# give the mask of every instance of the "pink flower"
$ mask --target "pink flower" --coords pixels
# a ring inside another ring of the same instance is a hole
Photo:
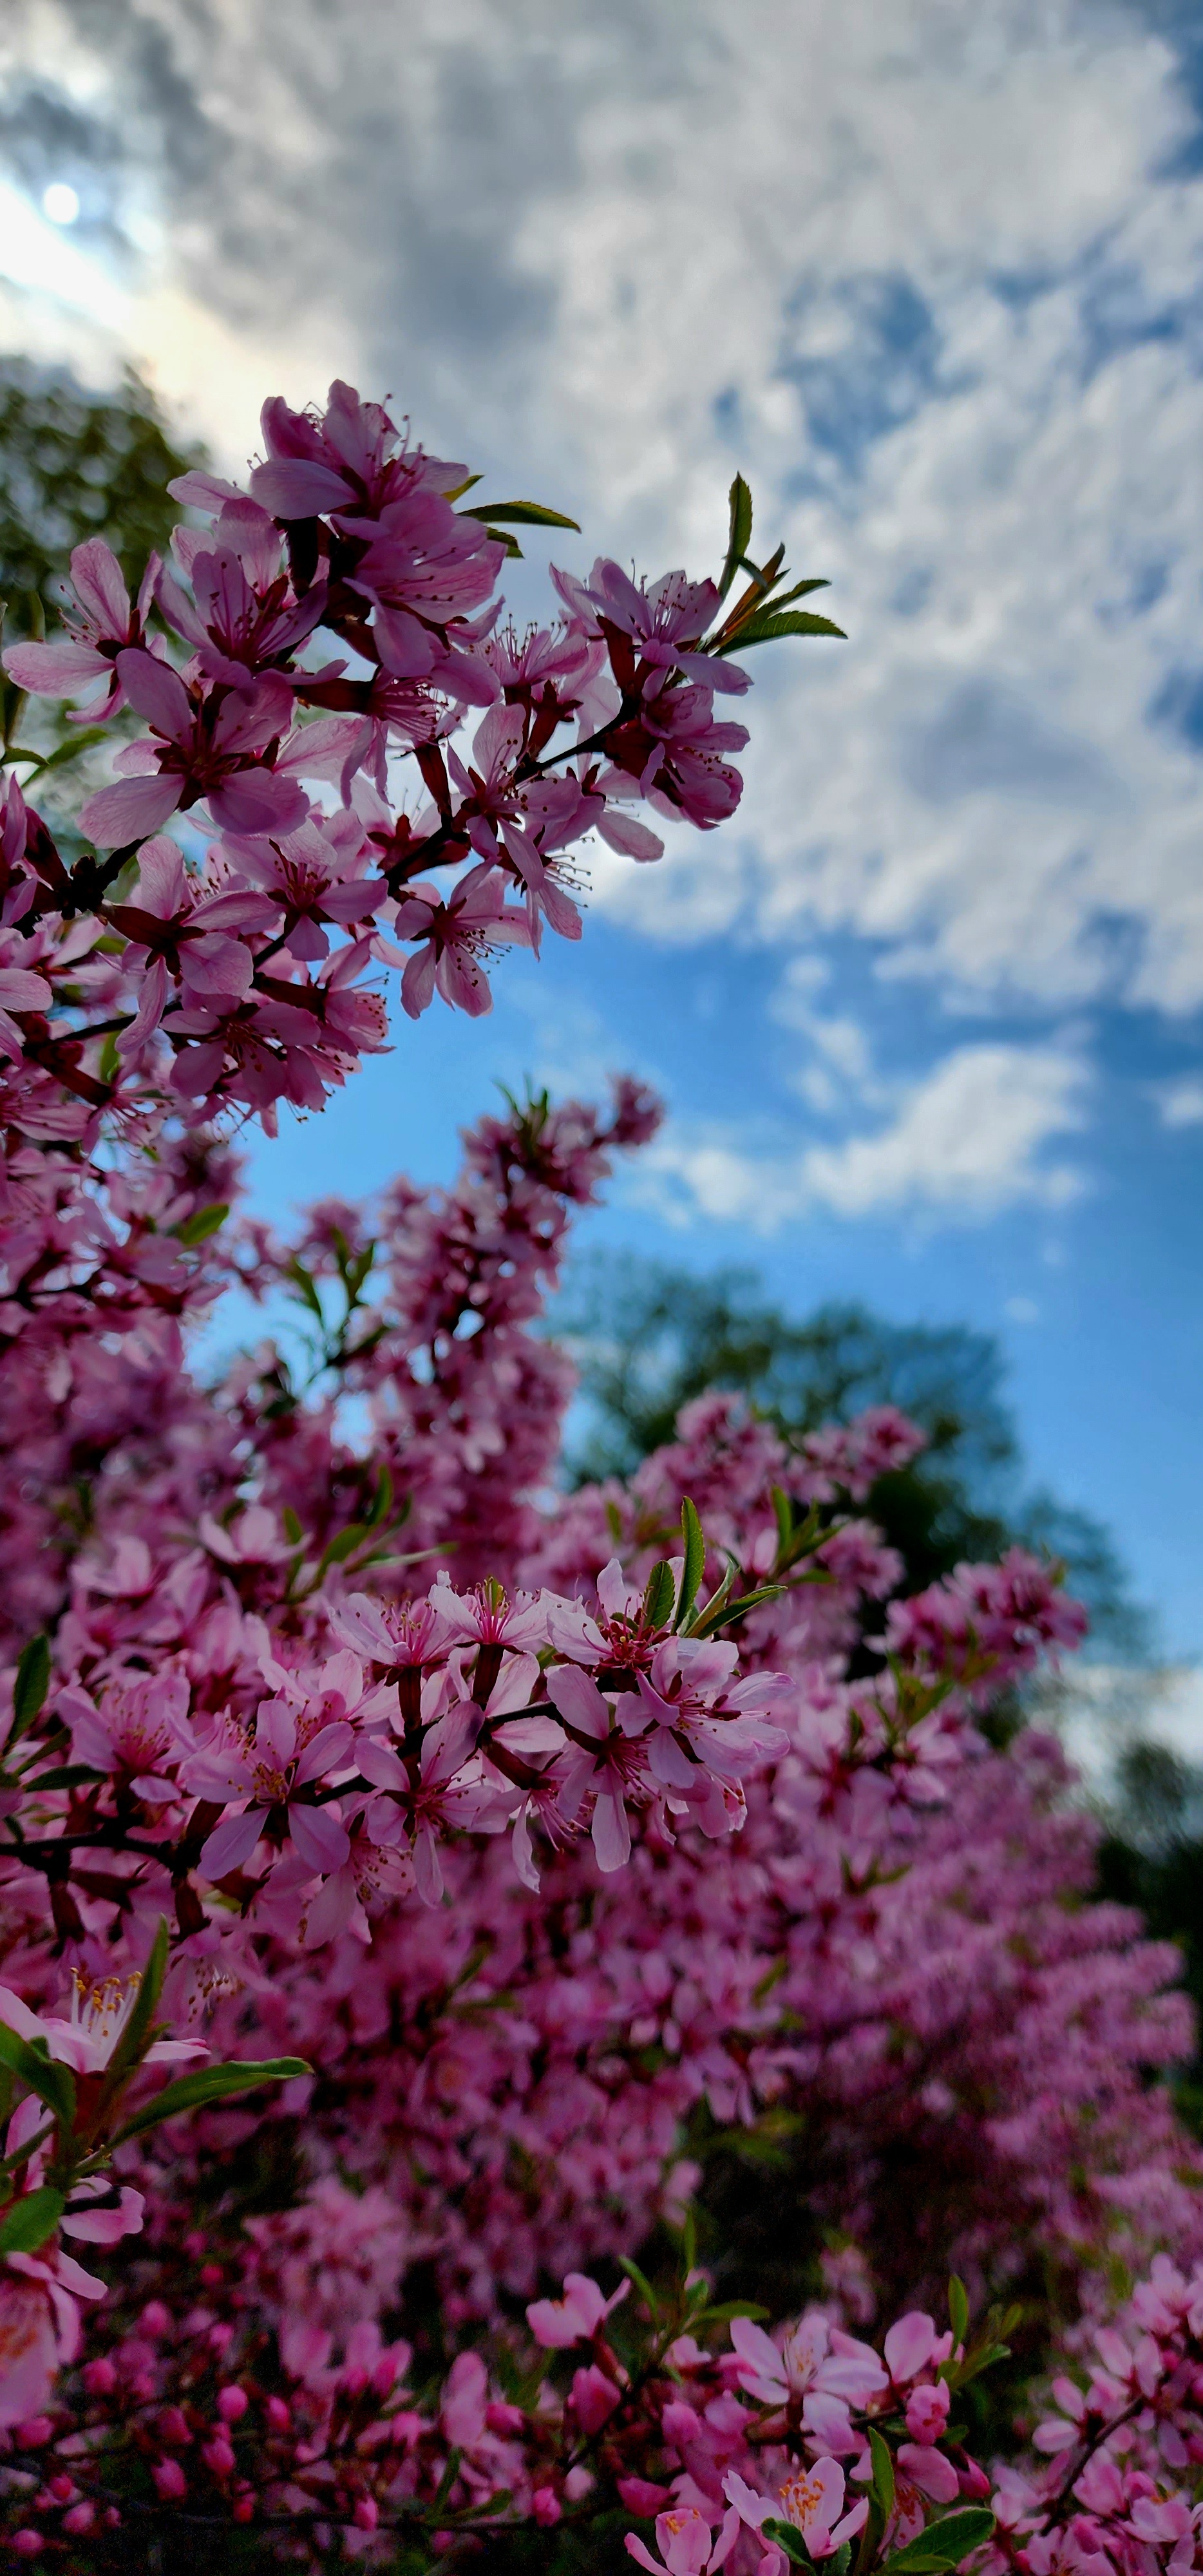
[[[629,2554],[653,2576],[704,2576],[723,2565],[736,2539],[740,2518],[734,2507],[725,2515],[717,2537],[697,2507],[686,2503],[656,2516],[655,2535],[660,2557],[656,2559],[636,2535],[625,2534],[625,2546]]]
[[[938,2442],[945,2430],[950,2409],[951,2393],[947,2382],[938,2381],[912,2389],[906,2407],[906,2426],[913,2439],[921,2445],[930,2445]]]
[[[137,609],[132,610],[123,575],[110,547],[97,537],[77,546],[71,554],[71,582],[75,601],[63,610],[66,640],[16,645],[3,654],[4,669],[19,687],[34,693],[58,697],[78,695],[102,680],[107,684],[104,702],[87,710],[89,721],[112,716],[126,704],[126,693],[115,668],[120,652],[141,645],[144,619],[159,568],[157,557],[152,556],[144,577]]]
[[[573,1818],[587,1794],[593,1792],[592,1837],[599,1868],[607,1874],[625,1866],[630,1854],[630,1831],[625,1800],[640,1782],[642,1766],[637,1751],[615,1727],[611,1708],[589,1675],[576,1666],[567,1664],[553,1668],[545,1677],[548,1694],[566,1726],[573,1748],[557,1770],[560,1781],[559,1809],[566,1820]]]
[[[626,2299],[631,2284],[625,2279],[608,2300],[592,2277],[570,2272],[565,2278],[563,2299],[556,2301],[543,2299],[527,2306],[527,2321],[537,2342],[545,2348],[555,2349],[566,2348],[579,2341],[592,2339],[611,2312]]]
[[[311,1719],[283,1697],[260,1702],[253,1734],[230,1731],[223,1743],[190,1759],[181,1770],[188,1786],[205,1799],[240,1802],[206,1838],[199,1863],[210,1879],[220,1879],[246,1866],[273,1812],[281,1813],[298,1858],[315,1874],[339,1869],[348,1857],[349,1843],[344,1825],[330,1807],[305,1798],[305,1790],[346,1765],[354,1745],[353,1729],[342,1717],[326,1723],[321,1705]]]
[[[58,2370],[75,2358],[79,2340],[79,2301],[103,2298],[106,2286],[82,2269],[71,2257],[59,2251],[52,2259],[14,2254],[0,2268],[0,2427],[17,2424],[40,2413],[49,2399]]]
[[[429,1006],[436,988],[446,1003],[478,1017],[492,1008],[492,995],[479,961],[503,943],[530,945],[530,930],[525,915],[506,909],[504,878],[486,861],[466,873],[446,899],[437,888],[420,882],[407,886],[393,918],[397,936],[423,942],[417,953],[405,962],[401,990],[402,1008],[415,1019]],[[403,961],[382,941],[378,952],[395,964]]]
[[[596,2433],[609,2418],[620,2401],[621,2390],[596,2364],[576,2369],[570,2390],[572,2406],[581,2429],[588,2437]]]
[[[831,2327],[820,2313],[804,2316],[778,2349],[760,2327],[744,2317],[732,2321],[729,2335],[738,2358],[738,2382],[763,2405],[782,2405],[798,2401],[814,2390],[860,2405],[888,2385],[886,2373],[872,2348]]]
[[[900,2446],[897,2455],[898,2465],[903,2474],[925,2496],[936,2503],[951,2503],[959,2494],[959,2483],[956,2470],[948,2459],[936,2449],[926,2444],[907,2443]]]
[[[114,1975],[91,1982],[77,1970],[72,1977],[69,2018],[36,2014],[9,1990],[0,1986],[0,2020],[27,2042],[44,2041],[51,2058],[67,2065],[80,2075],[97,2074],[106,2068],[134,2008],[140,1984],[138,1971],[126,1977]],[[209,2054],[206,2046],[198,2041],[156,2040],[147,2053],[145,2063],[181,2062]]]
[[[122,651],[117,669],[128,700],[150,726],[153,743],[133,746],[140,775],[126,776],[90,798],[80,814],[80,828],[102,848],[139,840],[160,830],[173,812],[205,798],[215,824],[236,833],[292,832],[307,818],[308,800],[294,778],[276,774],[263,755],[288,726],[292,712],[292,693],[278,677],[264,678],[250,688],[190,694],[178,674],[148,651]]]
[[[890,2327],[885,2338],[883,2348],[887,2368],[895,2386],[900,2386],[912,2379],[934,2359],[942,2359],[945,2354],[935,2352],[937,2337],[932,2319],[923,2312],[909,2312]]]
[[[168,622],[198,651],[202,667],[210,676],[244,687],[248,675],[273,666],[292,653],[320,622],[328,599],[325,582],[316,582],[301,600],[293,597],[282,564],[281,537],[271,517],[253,501],[239,497],[227,502],[210,533],[177,528],[172,547],[193,588],[194,606],[168,572],[160,573],[155,596]]]
[[[586,585],[552,571],[567,604],[578,613],[591,609],[605,624],[630,638],[642,663],[652,672],[684,671],[701,680],[708,689],[740,694],[750,686],[747,674],[729,662],[695,649],[721,604],[716,586],[712,582],[690,583],[683,571],[668,572],[649,586],[646,579],[637,586],[616,562],[599,557]]]
[[[734,1645],[672,1636],[655,1647],[649,1672],[637,1672],[638,1700],[628,1695],[620,1710],[620,1723],[629,1733],[651,1720],[648,1756],[652,1776],[665,1787],[689,1792],[699,1787],[698,1768],[735,1781],[761,1757],[784,1751],[788,1740],[783,1730],[769,1722],[758,1712],[789,1688],[781,1676],[759,1675],[731,1685],[739,1653]]]
[[[744,2523],[758,2531],[770,2517],[787,2521],[802,2535],[812,2559],[824,2560],[861,2531],[868,2517],[868,2501],[865,2497],[840,2520],[845,2494],[845,2475],[837,2460],[820,2456],[809,2467],[796,2469],[786,2478],[778,2500],[760,2496],[735,2472],[728,2472],[722,2489]]]

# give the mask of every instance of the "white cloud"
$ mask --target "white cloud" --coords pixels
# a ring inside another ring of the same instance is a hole
[[[955,1223],[979,1221],[1023,1201],[1058,1208],[1082,1192],[1082,1177],[1071,1165],[1044,1156],[1051,1140],[1082,1129],[1086,1078],[1080,1058],[1061,1049],[999,1045],[968,1045],[953,1052],[904,1094],[890,1123],[832,1146],[811,1145],[797,1152],[750,1151],[743,1137],[716,1125],[702,1127],[674,1122],[643,1159],[640,1188],[672,1220],[687,1224],[697,1214],[769,1234],[817,1205],[848,1219],[903,1213]]]
[[[1162,1122],[1167,1128],[1178,1129],[1203,1123],[1203,1082],[1188,1078],[1162,1086],[1157,1095],[1158,1108]]]

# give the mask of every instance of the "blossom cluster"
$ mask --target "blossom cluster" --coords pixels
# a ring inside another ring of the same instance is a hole
[[[165,1082],[178,1115],[195,1123],[234,1103],[274,1125],[280,1100],[312,1110],[387,1033],[375,968],[399,968],[402,1009],[417,1018],[435,996],[475,1016],[491,1007],[486,961],[504,947],[580,936],[578,845],[591,833],[641,863],[660,857],[664,844],[631,806],[710,830],[734,811],[743,783],[730,761],[748,737],[713,706],[750,685],[729,651],[781,633],[839,631],[804,611],[781,617],[780,578],[780,557],[721,615],[750,534],[735,531],[722,584],[669,573],[648,585],[599,558],[588,581],[556,571],[559,620],[521,635],[504,624],[496,579],[513,542],[495,523],[576,524],[531,502],[456,505],[480,478],[411,444],[384,410],[337,382],[320,417],[269,400],[261,416],[266,453],[245,490],[202,470],[170,486],[195,523],[175,529],[169,565],[152,557],[135,601],[102,538],[75,548],[63,639],[10,646],[3,668],[23,693],[79,699],[90,732],[129,714],[143,730],[115,756],[116,777],[86,800],[77,822],[94,849],[69,872],[42,815],[26,806],[14,772],[4,803],[0,1047],[11,1063],[38,1065],[78,1102],[128,1112],[148,1080]],[[8,756],[36,776],[46,757],[14,745]],[[397,801],[396,769],[409,762],[417,793]],[[474,711],[472,743],[455,746]]]
[[[319,2345],[293,2356],[246,2301],[246,2267],[187,2230],[180,2258],[157,2276],[157,2294],[110,2317],[106,2347],[62,2381],[44,2410],[13,2425],[1,2473],[10,2548],[29,2558],[67,2538],[88,2567],[116,2532],[165,2533],[181,2509],[213,2531],[284,2523],[302,2563],[318,2566],[338,2538],[347,2554],[377,2565],[401,2537],[500,2548],[523,2525],[548,2533],[625,2525],[626,2551],[654,2576],[692,2576],[727,2562],[744,2576],[783,2576],[791,2561],[824,2563],[856,2540],[868,2568],[924,2536],[936,2566],[951,2566],[992,2533],[988,2480],[949,2419],[954,2393],[990,2361],[989,2335],[957,2339],[920,2311],[902,2316],[875,2349],[814,2307],[776,2339],[716,2301],[696,2266],[660,2295],[637,2273],[607,2295],[591,2275],[569,2273],[560,2295],[531,2302],[500,2359],[500,2377],[470,2348],[430,2380],[405,2339],[384,2339],[373,2322],[351,2326],[344,2357],[332,2363]]]

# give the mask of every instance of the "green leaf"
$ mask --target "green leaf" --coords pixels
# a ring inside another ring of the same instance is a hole
[[[65,766],[85,752],[108,738],[107,729],[103,727],[87,727],[60,744],[42,760],[43,772]]]
[[[672,1616],[675,1592],[671,1569],[667,1561],[662,1560],[653,1566],[645,1587],[644,1604],[649,1623],[658,1627],[667,1625]]]
[[[0,2255],[37,2252],[55,2231],[66,2205],[65,2195],[49,2186],[43,2186],[13,2202],[0,2220]]]
[[[729,1604],[713,1624],[725,1626],[746,1615],[754,1608],[769,1600],[779,1597],[786,1588],[778,1583],[761,1587]]]
[[[705,1560],[705,1541],[697,1511],[692,1501],[688,1497],[683,1501],[681,1518],[684,1549],[684,1562],[673,1624],[678,1631],[692,1610],[703,1575]]]
[[[778,1559],[784,1558],[791,1544],[794,1530],[793,1513],[790,1499],[778,1485],[771,1487],[771,1497],[778,1534]]]
[[[374,1529],[387,1519],[394,1502],[394,1484],[389,1468],[386,1464],[381,1467],[373,1500],[366,1514],[365,1523],[367,1528]]]
[[[39,1634],[29,1641],[22,1653],[17,1668],[13,1692],[13,1721],[8,1740],[10,1745],[18,1739],[40,1713],[48,1692],[51,1666],[49,1641],[45,1634]]]
[[[304,1529],[299,1517],[291,1505],[283,1505],[281,1517],[285,1534],[291,1545],[296,1546],[303,1544],[304,1538]]]
[[[270,2061],[237,2063],[200,2068],[171,2083],[124,2125],[115,2144],[141,2133],[167,2119],[183,2115],[222,2098],[270,2082],[283,2082],[313,2073],[309,2063],[296,2057]]]
[[[474,505],[469,511],[459,514],[489,522],[558,527],[581,533],[579,523],[564,514],[526,500],[515,500],[498,503]]]
[[[884,2561],[877,2575],[924,2576],[926,2571],[954,2568],[991,2538],[995,2525],[995,2515],[986,2507],[971,2507],[953,2512],[934,2522],[911,2542]]]
[[[719,1585],[687,1622],[686,1633],[692,1636],[702,1636],[709,1627],[720,1624],[738,1568],[732,1559]]]
[[[62,2128],[70,2129],[74,2121],[76,2106],[76,2088],[70,2068],[50,2060],[45,2041],[27,2043],[5,2024],[0,2023],[0,2062],[20,2078],[51,2109]]]
[[[873,2492],[881,2508],[884,2522],[888,2522],[894,2510],[895,2496],[895,2480],[893,2459],[888,2445],[879,2431],[870,2425],[869,2436],[873,2470],[872,2481]]]
[[[628,2277],[645,2302],[653,2325],[659,2320],[659,2306],[654,2292],[646,2277],[637,2265],[630,2258],[620,2255],[618,2259],[620,2267]]]
[[[798,598],[810,594],[823,587],[830,587],[830,581],[825,578],[814,577],[801,580],[787,590],[779,591],[775,597],[766,602],[766,607],[771,613],[776,614]]]
[[[19,1774],[22,1788],[28,1793],[77,1786],[86,1781],[94,1782],[104,1776],[91,1767],[83,1764],[71,1764],[32,1774],[27,1770]]]
[[[753,506],[750,488],[742,476],[737,473],[729,489],[729,538],[727,554],[719,587],[721,597],[725,597],[731,588],[740,560],[746,553],[751,536],[753,521]]]
[[[312,1275],[298,1258],[294,1257],[285,1265],[285,1274],[290,1280],[303,1301],[325,1329],[325,1318],[319,1294]]]
[[[791,611],[780,615],[770,608],[756,613],[721,645],[716,648],[720,655],[742,652],[753,645],[790,636],[824,635],[847,640],[846,633],[831,621],[808,612]]]
[[[777,2517],[768,2517],[761,2526],[762,2532],[778,2543],[792,2563],[806,2567],[812,2564],[809,2554],[801,2535],[792,2524]]]
[[[758,2322],[766,2320],[771,2312],[764,2307],[753,2302],[737,2299],[705,2307],[699,2322],[714,2323],[727,2323],[737,2318],[743,2318]]]
[[[352,1522],[346,1526],[329,1541],[320,1559],[318,1573],[320,1579],[331,1565],[342,1563],[352,1555],[368,1534],[367,1525],[361,1522]]]
[[[145,1970],[142,1975],[135,2003],[108,2063],[98,2109],[107,2108],[144,2056],[152,2038],[154,2015],[161,1997],[169,1953],[169,1933],[166,1919],[160,1918]]]
[[[184,1247],[191,1248],[206,1240],[218,1230],[229,1213],[229,1203],[214,1202],[196,1211],[172,1230],[176,1238]]]
[[[954,2275],[950,2278],[948,2292],[948,2308],[955,2346],[963,2346],[967,2340],[970,2316],[968,2296],[964,2285],[960,2278]]]

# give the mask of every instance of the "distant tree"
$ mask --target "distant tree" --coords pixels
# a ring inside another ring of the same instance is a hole
[[[118,392],[104,393],[85,388],[67,371],[40,369],[19,358],[0,358],[0,597],[8,603],[7,640],[35,631],[39,612],[52,626],[72,548],[92,535],[104,537],[120,560],[128,582],[135,587],[149,552],[164,549],[180,513],[167,494],[167,482],[203,460],[201,449],[176,445],[151,390],[131,371]]]
[[[630,1473],[651,1450],[671,1437],[679,1407],[710,1387],[737,1390],[792,1443],[826,1423],[889,1401],[898,1405],[928,1433],[927,1446],[910,1467],[878,1480],[867,1508],[905,1560],[907,1590],[921,1588],[964,1560],[996,1559],[1018,1540],[1065,1559],[1073,1588],[1090,1608],[1094,1641],[1121,1655],[1137,1657],[1147,1649],[1146,1616],[1131,1599],[1124,1570],[1102,1524],[1044,1492],[1024,1492],[1020,1445],[1002,1390],[1004,1359],[993,1337],[964,1326],[896,1325],[853,1303],[830,1303],[799,1321],[766,1300],[754,1272],[731,1269],[701,1277],[663,1265],[626,1258],[617,1276],[612,1262],[599,1258],[579,1266],[552,1319],[580,1370],[589,1422],[568,1463],[573,1482]]]
[[[1183,1984],[1203,2022],[1203,1773],[1163,1744],[1137,1739],[1119,1757],[1112,1827],[1100,1848],[1098,1891],[1103,1897],[1140,1908],[1151,1936],[1177,1941],[1183,1954]],[[1203,2052],[1197,2044],[1194,2059],[1182,2069],[1175,2090],[1180,2111],[1203,2136]]]

